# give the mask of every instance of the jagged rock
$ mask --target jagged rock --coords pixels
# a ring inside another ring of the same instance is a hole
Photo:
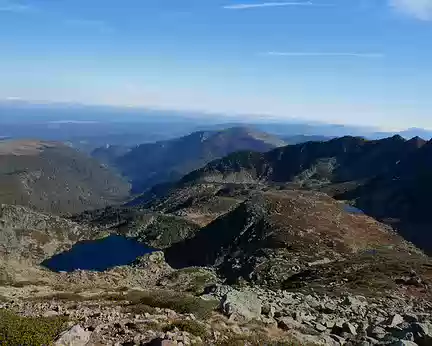
[[[166,340],[158,338],[153,340],[148,343],[144,344],[147,346],[178,346],[178,343],[176,343],[171,340]]]
[[[279,328],[284,330],[299,329],[303,327],[302,323],[299,322],[295,320],[291,317],[282,317],[278,319],[277,318]]]
[[[401,315],[397,314],[393,314],[385,323],[386,325],[390,327],[394,327],[404,322],[404,318]]]
[[[305,312],[306,311],[299,311],[301,312],[296,312],[296,320],[297,320],[304,323],[305,322],[310,322],[316,320],[316,316],[310,314]]]
[[[374,326],[376,327],[370,327],[368,330],[368,335],[374,338],[379,340],[384,338],[385,337],[387,333],[385,329],[379,326]]]
[[[261,322],[265,325],[270,328],[277,328],[278,326],[278,325],[277,321],[272,318],[262,317],[261,320]]]
[[[161,264],[165,264],[165,257],[163,252],[161,251],[156,251],[138,258],[134,261],[133,266],[139,267],[143,267],[144,268],[149,266]]]
[[[310,307],[315,308],[319,307],[320,306],[320,302],[314,297],[310,295],[307,295],[304,299],[305,301]]]
[[[412,341],[406,340],[398,340],[398,341],[391,344],[389,345],[392,346],[418,346],[418,344]]]
[[[230,292],[234,290],[234,289],[229,286],[228,286],[216,284],[208,288],[208,292],[213,298],[211,299],[215,299],[222,300],[226,294],[227,295]]]
[[[76,325],[61,334],[55,344],[55,346],[84,346],[89,342],[92,332],[84,330],[80,325]]]
[[[320,332],[323,332],[327,330],[327,327],[319,323],[316,323],[315,325],[315,329]]]
[[[303,334],[299,332],[293,331],[293,334],[295,338],[299,341],[300,345],[307,344],[319,345],[328,346],[341,346],[340,342],[335,340],[331,337],[327,335],[309,335]]]
[[[345,322],[343,325],[342,330],[342,332],[350,334],[355,336],[357,333],[355,326],[349,322]]]
[[[426,323],[413,323],[412,325],[414,330],[419,334],[423,336],[425,335],[430,336],[432,336],[432,324]]]
[[[405,315],[404,313],[404,317],[403,315],[405,321],[412,323],[418,322],[419,320],[417,316],[418,315],[406,313]]]
[[[344,299],[343,303],[344,305],[354,307],[360,306],[367,305],[367,302],[365,297],[359,296],[354,297],[352,296],[348,296]]]
[[[337,305],[331,302],[326,302],[328,303],[323,304],[322,309],[324,312],[329,313],[334,313],[338,309]]]
[[[430,323],[413,323],[412,325],[412,329],[414,336],[414,341],[418,343],[418,344],[422,346],[425,345],[425,346],[432,345],[432,324]]]
[[[344,345],[345,343],[345,339],[342,337],[338,335],[334,334],[330,334],[330,337],[341,345]]]
[[[326,322],[325,320],[325,325],[328,329],[332,329],[335,325],[335,322],[331,320],[327,320]]]
[[[374,344],[371,344],[369,340],[361,340],[355,343],[356,346],[370,346]],[[349,344],[347,345],[351,345],[353,344]]]
[[[376,345],[380,343],[380,341],[376,339],[369,336],[367,336],[366,339],[367,340],[371,343],[369,344]]]
[[[275,308],[274,306],[269,304],[266,304],[262,306],[262,314],[268,316],[270,318],[274,318],[275,314]]]
[[[255,293],[251,292],[242,292],[234,290],[225,295],[222,301],[222,309],[225,314],[234,320],[244,320],[259,319],[261,314],[261,301]]]

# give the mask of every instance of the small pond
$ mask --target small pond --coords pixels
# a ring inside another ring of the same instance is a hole
[[[362,210],[350,205],[344,204],[343,207],[344,210],[349,213],[356,214],[364,214],[364,212]]]
[[[133,239],[116,235],[112,235],[102,239],[80,242],[74,245],[70,250],[54,256],[42,262],[42,265],[51,270],[58,272],[62,271],[69,272],[80,269],[84,270],[103,271],[118,266],[131,264],[136,258],[155,251],[155,250]]]

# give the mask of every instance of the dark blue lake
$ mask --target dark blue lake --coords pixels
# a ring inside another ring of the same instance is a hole
[[[56,272],[62,271],[69,272],[80,269],[84,270],[103,271],[118,266],[131,264],[136,258],[156,250],[150,248],[134,239],[127,238],[122,236],[114,235],[98,240],[81,242],[74,245],[70,250],[54,256],[42,262],[42,265]]]
[[[345,211],[353,214],[363,214],[365,213],[361,210],[357,208],[350,205],[346,205],[346,203],[343,207]]]

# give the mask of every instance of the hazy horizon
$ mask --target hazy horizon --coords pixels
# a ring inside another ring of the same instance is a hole
[[[300,121],[377,127],[383,129],[432,128],[432,100],[429,95],[432,85],[432,48],[426,44],[432,37],[432,0],[341,0],[283,1],[181,0],[127,0],[120,2],[113,0],[93,0],[91,6],[84,0],[68,0],[57,2],[38,0],[0,0],[0,39],[3,45],[0,60],[0,99],[46,100],[50,102],[67,102],[97,105],[146,108],[218,114],[259,116]]]
[[[155,124],[161,123],[177,125],[181,123],[188,123],[204,130],[215,126],[223,128],[249,126],[270,127],[271,131],[263,130],[272,133],[278,132],[276,125],[282,126],[279,132],[284,133],[291,127],[299,131],[289,132],[290,135],[301,135],[303,131],[297,129],[304,129],[306,135],[322,135],[330,131],[329,136],[339,137],[345,135],[364,136],[381,134],[387,136],[394,134],[409,134],[414,133],[410,138],[416,136],[427,138],[432,137],[432,129],[419,127],[391,128],[382,128],[375,126],[365,126],[353,124],[342,124],[296,118],[278,117],[269,117],[265,115],[255,116],[248,114],[229,114],[179,110],[159,108],[114,106],[97,104],[69,103],[15,99],[11,100],[0,100],[0,123],[7,124],[28,124],[35,123],[50,125],[92,125],[113,123],[122,124],[142,123]],[[120,127],[117,131],[122,131]]]

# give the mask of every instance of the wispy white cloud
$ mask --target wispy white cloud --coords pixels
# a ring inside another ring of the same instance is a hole
[[[386,57],[381,53],[370,53],[348,52],[286,52],[270,51],[272,52],[267,52],[263,54],[268,56],[303,57],[343,57],[366,58],[377,58],[377,59]]]
[[[418,19],[423,20],[432,20],[432,0],[389,0],[390,5],[396,10],[407,15],[412,16]]]
[[[227,5],[223,6],[224,9],[235,10],[243,10],[260,8],[273,7],[296,6],[316,7],[319,6],[332,6],[332,4],[322,4],[314,3],[310,1],[304,2],[306,1],[284,1],[282,2],[272,2],[250,3],[246,3]]]
[[[80,28],[88,30],[97,31],[103,33],[109,33],[114,31],[114,29],[105,22],[101,20],[97,20],[75,19],[68,19],[64,21],[64,23],[72,27]]]
[[[5,12],[20,13],[32,11],[34,10],[34,7],[29,5],[16,2],[8,1],[2,1],[0,0],[0,12]]]

